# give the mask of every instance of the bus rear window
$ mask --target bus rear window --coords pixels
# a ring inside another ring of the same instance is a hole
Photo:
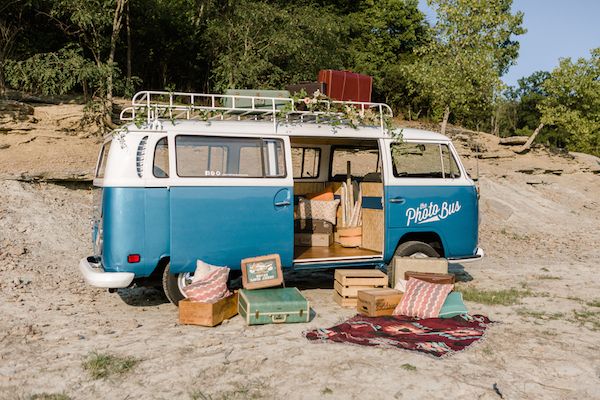
[[[110,142],[105,143],[102,148],[99,157],[99,161],[96,173],[96,178],[103,178],[105,173],[106,166],[109,152],[111,144],[111,140]]]

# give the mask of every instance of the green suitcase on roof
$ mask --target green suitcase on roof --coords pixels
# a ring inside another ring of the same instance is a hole
[[[263,289],[251,290],[241,289],[239,292],[238,313],[242,316],[248,325],[255,325],[275,323],[289,323],[308,322],[310,309],[308,300],[301,294],[297,288],[274,288],[270,289]]]

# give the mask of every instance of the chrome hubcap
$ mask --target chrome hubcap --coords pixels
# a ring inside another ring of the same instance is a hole
[[[194,274],[189,272],[184,272],[186,273],[179,273],[177,277],[177,280],[178,288],[182,295],[187,298],[187,297],[183,289],[186,285],[187,286],[192,283],[192,279]]]

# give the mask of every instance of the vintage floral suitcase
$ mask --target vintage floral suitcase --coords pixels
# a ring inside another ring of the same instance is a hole
[[[239,293],[238,312],[248,325],[255,325],[277,323],[290,323],[309,322],[310,309],[308,300],[303,296],[297,288],[271,288],[269,289],[263,289],[251,290],[241,289]]]

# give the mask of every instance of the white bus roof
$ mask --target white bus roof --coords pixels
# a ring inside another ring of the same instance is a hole
[[[132,121],[124,127],[127,132],[142,131],[146,134],[159,131],[174,134],[204,134],[228,136],[245,135],[314,137],[368,139],[390,138],[401,132],[404,140],[449,141],[448,137],[432,132],[409,128],[389,130],[389,123],[393,116],[392,110],[387,104],[366,102],[344,101],[316,98],[307,98],[308,104],[293,98],[285,98],[160,91],[140,91],[133,96],[131,106],[124,109],[120,115],[121,121]],[[354,128],[351,121],[357,117],[362,125]],[[352,111],[357,114],[351,117]]]
[[[276,136],[281,135],[293,137],[315,137],[371,139],[391,138],[391,135],[384,133],[379,127],[371,126],[362,126],[355,128],[346,125],[336,126],[328,124],[318,124],[310,122],[304,123],[278,123],[274,132],[273,123],[268,121],[261,121],[243,120],[239,121],[231,120],[213,120],[209,121],[191,120],[157,120],[152,128],[139,128],[133,123],[125,125],[127,132],[138,132],[146,134],[205,134],[227,136],[252,135],[261,136]],[[395,128],[394,133],[401,132],[403,140],[412,141],[450,141],[448,137],[435,132],[411,128]]]

